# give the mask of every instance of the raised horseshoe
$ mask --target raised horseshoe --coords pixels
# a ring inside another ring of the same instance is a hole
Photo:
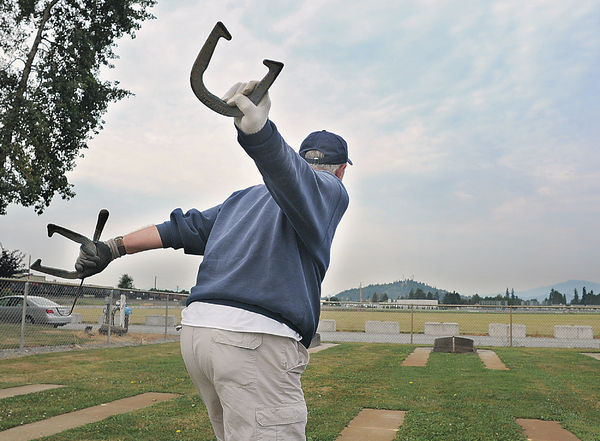
[[[231,40],[231,35],[222,22],[217,22],[200,51],[192,67],[190,78],[191,86],[194,93],[199,100],[213,111],[226,116],[238,117],[243,115],[241,111],[236,107],[229,106],[227,103],[208,91],[203,82],[203,75],[209,64],[217,44],[218,40],[222,37],[227,40]],[[278,76],[283,67],[283,63],[276,61],[265,59],[262,63],[268,67],[268,72],[247,97],[256,105],[258,104]]]

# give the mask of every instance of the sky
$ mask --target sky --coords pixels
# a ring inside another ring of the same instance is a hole
[[[220,97],[236,82],[261,78],[267,72],[261,61],[266,58],[283,62],[285,67],[270,90],[271,117],[288,143],[296,149],[309,132],[325,129],[345,137],[354,166],[348,166],[344,181],[350,197],[350,205],[335,235],[330,266],[321,290],[324,296],[355,287],[410,278],[464,295],[504,293],[506,289],[525,290],[573,279],[600,282],[600,1],[339,1],[222,1],[160,1],[152,11],[157,19],[144,23],[134,39],[119,39],[114,69],[103,70],[102,79],[115,80],[136,95],[109,106],[102,131],[92,139],[69,177],[77,195],[67,202],[57,197],[40,217],[32,209],[11,205],[0,219],[0,241],[6,249],[18,249],[49,266],[71,269],[78,254],[78,245],[58,235],[48,239],[45,224],[54,223],[91,236],[99,209],[111,211],[103,235],[105,239],[167,220],[172,209],[209,208],[222,202],[231,192],[262,182],[259,172],[237,143],[232,119],[210,111],[194,96],[189,83],[190,68],[216,21],[222,21],[234,38],[219,42],[203,81],[210,91]],[[123,273],[131,275],[137,288],[190,289],[202,258],[171,249],[149,251],[116,260],[102,273],[87,279],[86,283],[115,286]]]

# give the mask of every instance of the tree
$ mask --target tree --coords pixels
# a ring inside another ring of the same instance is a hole
[[[66,173],[74,168],[76,159],[91,137],[102,129],[102,117],[109,103],[118,101],[132,93],[118,87],[118,82],[103,82],[98,78],[101,67],[113,67],[110,61],[118,57],[114,52],[116,40],[126,34],[134,38],[142,22],[153,17],[147,11],[157,0],[1,0],[0,8],[0,214],[5,214],[9,202],[33,207],[39,215],[48,207],[54,194],[60,194],[64,200],[74,196],[72,185],[67,181]]]
[[[371,302],[376,303],[380,301],[379,294],[376,292],[375,292],[372,297]]]
[[[575,287],[574,292],[574,296],[571,302],[571,305],[578,305],[579,303],[579,298],[577,289]]]
[[[0,256],[0,277],[13,277],[14,275],[22,273],[27,271],[25,264],[23,262],[25,255],[18,250],[11,251],[7,250],[0,244],[1,253]]]
[[[442,303],[445,304],[455,304],[457,305],[461,303],[461,301],[460,294],[456,293],[457,292],[454,292],[450,293],[446,293],[443,299]]]
[[[552,305],[566,304],[566,297],[561,293],[553,288],[552,287],[548,300],[548,302]]]
[[[127,274],[123,274],[120,279],[118,284],[118,288],[127,289],[133,289],[134,287],[133,282],[133,278]]]

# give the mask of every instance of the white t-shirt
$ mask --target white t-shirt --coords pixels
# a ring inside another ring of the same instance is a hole
[[[198,301],[193,302],[182,311],[181,322],[183,325],[199,327],[205,327],[225,330],[237,332],[248,332],[261,333],[280,336],[289,337],[299,341],[302,339],[300,335],[288,326],[282,323],[263,315],[242,309],[225,305],[214,304]]]

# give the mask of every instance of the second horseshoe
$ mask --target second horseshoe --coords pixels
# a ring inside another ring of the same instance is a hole
[[[203,82],[203,75],[209,64],[217,44],[218,40],[222,37],[227,40],[231,40],[231,35],[222,22],[218,22],[213,29],[199,53],[193,65],[190,77],[191,86],[194,93],[200,101],[212,110],[222,115],[236,117],[242,116],[242,112],[236,107],[229,106],[227,103],[208,91]],[[247,97],[256,105],[258,104],[278,76],[283,67],[283,63],[276,61],[265,59],[262,63],[268,67],[269,71],[256,86],[252,92]]]

